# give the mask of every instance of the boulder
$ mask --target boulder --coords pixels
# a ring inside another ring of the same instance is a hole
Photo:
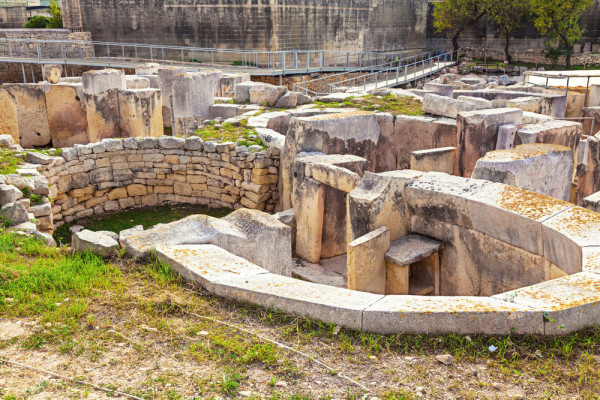
[[[298,102],[297,92],[289,92],[281,96],[275,105],[275,107],[280,108],[291,108],[296,107],[296,106]]]
[[[265,113],[255,116],[248,118],[248,125],[253,127],[260,128],[265,128],[273,130],[283,135],[286,135],[289,125],[291,118],[291,114],[284,112],[279,111],[275,112]]]
[[[29,215],[26,208],[22,203],[18,202],[4,204],[0,210],[0,214],[4,220],[13,226],[28,222],[30,221]]]
[[[76,233],[72,237],[72,241],[71,246],[74,251],[81,252],[88,251],[92,253],[97,254],[103,257],[109,257],[117,255],[118,242],[109,236],[96,232],[85,229]]]
[[[434,115],[439,115],[451,118],[457,118],[457,114],[460,112],[478,110],[477,106],[471,102],[464,101],[429,93],[423,97],[423,112]]]
[[[53,237],[48,233],[37,231],[35,231],[33,235],[35,238],[41,241],[48,247],[57,247],[57,244]]]

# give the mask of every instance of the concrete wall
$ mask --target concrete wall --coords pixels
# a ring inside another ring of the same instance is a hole
[[[16,7],[0,7],[0,28],[22,28],[27,21],[27,14],[25,6],[18,6]]]
[[[94,40],[232,48],[272,49],[391,50],[424,46],[427,11],[427,0],[134,0],[126,2],[114,0],[65,0],[63,6],[64,27],[92,32]]]

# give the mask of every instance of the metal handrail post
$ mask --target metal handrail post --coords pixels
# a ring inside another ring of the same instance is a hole
[[[137,45],[134,46],[135,56],[135,62],[138,62],[138,54]]]
[[[151,46],[150,49],[151,60],[153,63],[153,49]]]
[[[108,43],[107,44],[107,54],[109,60],[110,58],[110,47]]]
[[[37,43],[37,53],[38,59],[39,61],[42,57],[41,56],[41,48],[39,43]]]

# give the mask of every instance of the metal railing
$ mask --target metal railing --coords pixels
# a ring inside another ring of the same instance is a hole
[[[129,43],[65,40],[11,39],[2,38],[0,42],[0,56],[7,56],[12,58],[45,59],[60,59],[60,60],[93,58],[97,60],[115,60],[137,62],[150,62],[173,63],[194,67],[209,66],[218,66],[239,67],[245,69],[268,70],[274,73],[296,73],[330,71],[341,71],[379,65],[402,57],[402,52],[369,52],[318,50],[285,50],[279,51],[207,48]]]
[[[309,81],[294,85],[294,90],[303,92],[305,94],[315,96],[328,94],[340,91],[350,88],[361,88],[365,91],[372,90],[383,87],[395,86],[417,80],[437,72],[448,66],[458,63],[459,54],[456,51],[433,56],[428,53],[424,53],[385,64],[375,71],[344,79],[339,79],[346,75],[351,75],[357,71],[351,71],[344,73]],[[330,83],[324,83],[329,79],[333,81]]]
[[[556,75],[551,75],[547,73],[539,73],[532,71],[527,71],[525,74],[525,82],[534,86],[540,87],[545,89],[564,92],[566,97],[568,96],[571,79],[572,80],[580,81],[585,79],[585,96],[583,106],[587,108],[589,101],[591,80],[593,77],[596,82],[600,79],[600,74],[595,73],[572,75],[564,75],[559,73]],[[546,82],[543,84],[531,82],[530,76],[541,78]],[[564,85],[557,83],[553,81],[564,81]],[[574,87],[584,87],[577,83]]]

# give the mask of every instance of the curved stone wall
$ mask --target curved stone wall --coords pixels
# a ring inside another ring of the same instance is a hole
[[[278,149],[250,151],[244,146],[236,147],[234,143],[203,142],[200,138],[161,137],[151,138],[106,139],[100,142],[63,149],[60,157],[48,158],[42,172],[48,178],[54,200],[53,215],[55,223],[68,222],[81,218],[138,206],[152,206],[164,203],[178,203],[206,205],[211,207],[246,208],[270,211],[274,209],[277,196],[279,153]]]

